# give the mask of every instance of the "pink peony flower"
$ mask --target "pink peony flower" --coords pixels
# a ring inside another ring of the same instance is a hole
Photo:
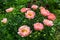
[[[39,7],[36,5],[32,5],[32,7],[31,8],[35,10]]]
[[[3,18],[4,19],[0,21],[3,23],[7,23],[7,18]]]
[[[53,20],[57,19],[56,18],[56,16],[55,15],[51,13],[48,17],[48,19]]]
[[[45,20],[44,18],[43,23],[48,26],[53,26],[53,24],[54,26],[53,21],[46,19]]]
[[[29,8],[22,8],[20,11],[23,13],[31,9]]]
[[[6,9],[6,12],[12,12],[14,8],[11,7],[11,8]]]
[[[30,10],[28,11],[26,12],[28,13],[25,13],[26,18],[31,19],[33,19],[35,16],[35,12]]]
[[[42,23],[35,23],[34,26],[35,31],[36,30],[40,30],[44,29],[44,27]]]
[[[43,7],[40,7],[40,11],[43,16],[47,16],[50,15],[50,12]]]
[[[26,25],[21,26],[18,30],[18,34],[23,37],[25,37],[29,35],[29,33],[30,35],[32,31],[29,29],[31,28]]]

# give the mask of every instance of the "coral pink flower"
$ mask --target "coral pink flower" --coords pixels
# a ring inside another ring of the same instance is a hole
[[[51,13],[48,17],[48,19],[53,20],[57,19],[56,18],[56,16],[55,15]]]
[[[22,8],[20,11],[23,13],[31,9],[29,8]]]
[[[53,26],[53,24],[54,26],[53,21],[46,19],[45,20],[44,18],[43,23],[48,26]]]
[[[7,23],[7,18],[3,18],[4,19],[0,21],[3,23]]]
[[[31,19],[33,19],[35,16],[35,12],[30,10],[28,11],[26,12],[28,13],[25,13],[26,18]]]
[[[44,29],[44,27],[42,23],[35,23],[34,26],[35,31],[36,30],[40,30]]]
[[[50,13],[48,10],[43,7],[40,7],[40,11],[43,16],[48,16]]]
[[[32,5],[32,7],[31,8],[35,10],[39,7],[36,5]]]
[[[14,8],[11,7],[11,8],[6,9],[6,12],[12,12]]]
[[[26,25],[21,26],[18,30],[18,34],[22,37],[25,37],[29,35],[29,33],[30,35],[32,31],[29,29],[31,28]]]

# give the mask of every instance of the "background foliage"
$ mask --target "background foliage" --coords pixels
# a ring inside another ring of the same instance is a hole
[[[50,0],[0,0],[0,40],[60,40],[60,0],[52,0],[54,1]],[[30,25],[32,25],[36,22],[42,22],[42,20],[46,17],[44,17],[41,15],[39,15],[39,11],[37,9],[36,13],[37,17],[36,15],[35,19],[31,20],[29,20],[24,17],[24,13],[21,13],[19,10],[23,7],[31,7],[32,4],[36,4],[40,6],[43,6],[51,12],[55,14],[57,18],[54,22],[55,25],[54,26],[50,28],[51,27],[44,27],[46,28],[42,31],[34,31],[33,26]],[[29,36],[25,38],[20,37],[17,33],[18,29],[20,26],[25,25],[25,24],[31,27],[31,30],[33,30],[33,33]],[[14,7],[14,11],[10,13],[6,13],[5,10],[6,9],[10,7]],[[4,17],[5,19],[5,17],[9,19],[8,20],[7,24],[5,24],[1,23],[1,21]]]

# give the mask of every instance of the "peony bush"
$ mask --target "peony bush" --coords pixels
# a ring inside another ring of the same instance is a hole
[[[52,1],[54,2],[47,0],[43,1],[45,0],[14,0],[10,1],[6,0],[6,1],[3,0],[1,3],[3,6],[3,8],[1,8],[2,6],[0,7],[1,9],[2,10],[0,16],[0,40],[57,40],[55,35],[56,33],[56,28],[58,24],[57,17],[58,19],[55,9],[57,8],[53,8],[56,6],[54,5],[50,6],[51,4],[56,3],[56,1]],[[58,6],[57,9],[59,8]]]

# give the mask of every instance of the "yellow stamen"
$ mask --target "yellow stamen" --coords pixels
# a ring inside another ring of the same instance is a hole
[[[27,32],[27,30],[25,29],[23,29],[22,32]]]
[[[32,16],[32,14],[27,14],[30,16]]]

